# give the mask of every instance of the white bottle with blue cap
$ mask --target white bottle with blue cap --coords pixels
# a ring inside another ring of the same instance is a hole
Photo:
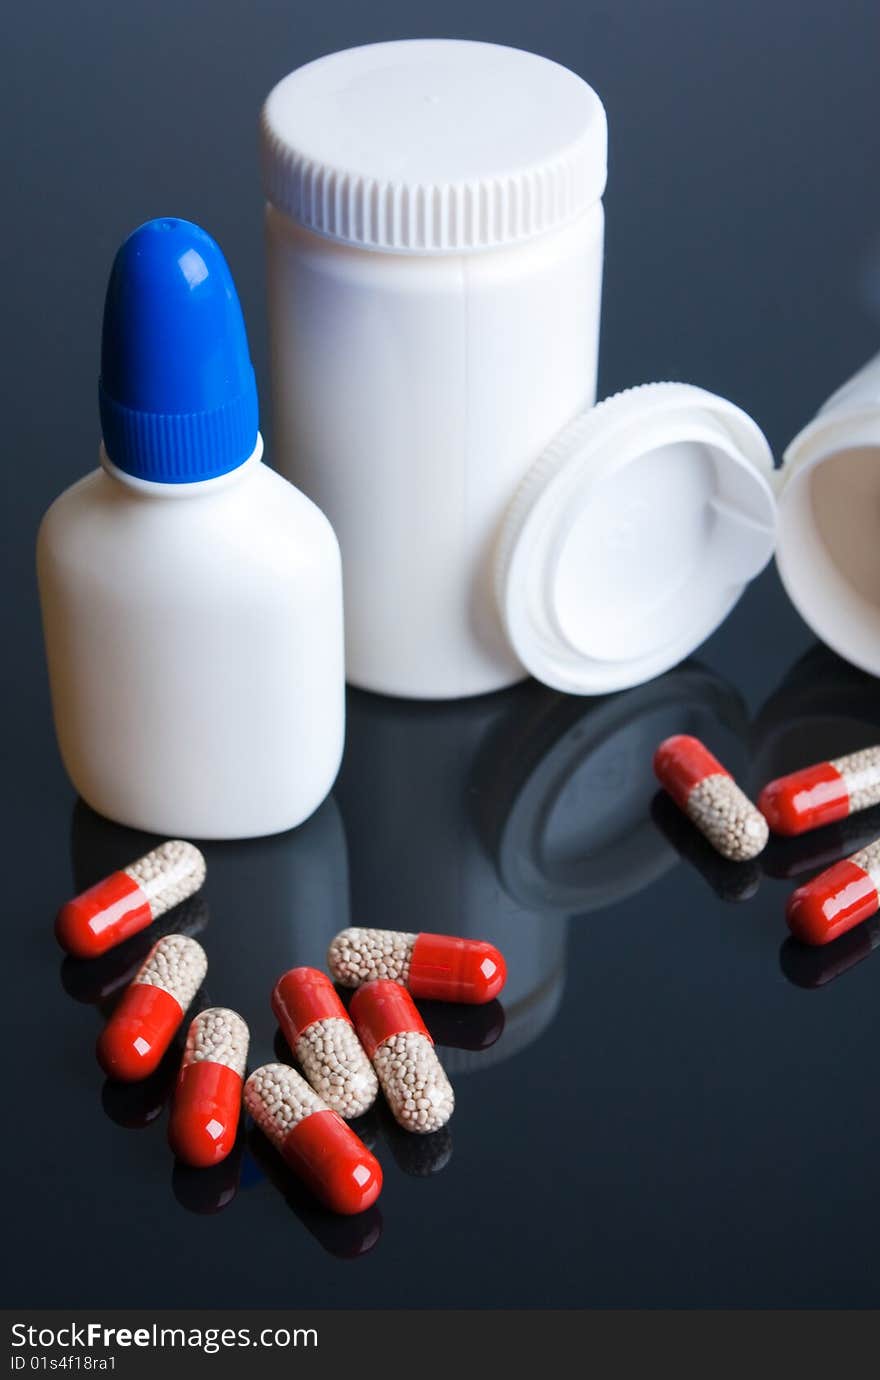
[[[38,570],[54,716],[61,754],[73,785],[90,807],[121,823],[160,834],[212,839],[258,836],[288,830],[305,820],[328,794],[338,771],[344,739],[344,680],[341,575],[338,544],[328,521],[311,501],[263,463],[255,383],[240,306],[227,264],[216,242],[198,227],[180,219],[158,219],[139,227],[122,245],[113,264],[105,305],[100,392],[102,435],[100,466],[58,497],[44,518],[38,540]]]

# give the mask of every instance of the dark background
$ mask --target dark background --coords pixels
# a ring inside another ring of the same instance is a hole
[[[598,701],[567,700],[531,685],[477,702],[431,708],[352,694],[348,754],[335,795],[294,835],[209,848],[205,898],[174,922],[200,931],[210,957],[207,1000],[240,1007],[254,1028],[253,1062],[272,1055],[268,987],[293,962],[321,963],[327,939],[347,922],[454,931],[496,938],[512,960],[504,1033],[485,1051],[445,1050],[459,1100],[449,1139],[412,1145],[374,1119],[363,1128],[387,1168],[380,1220],[335,1221],[313,1208],[256,1145],[217,1175],[174,1173],[161,1108],[168,1078],[124,1094],[103,1085],[92,1051],[105,1009],[142,952],[137,945],[96,968],[61,963],[51,924],[60,902],[151,843],[76,805],[53,746],[31,555],[39,515],[59,491],[96,463],[99,323],[106,277],[117,242],[146,217],[177,214],[201,222],[223,245],[241,293],[263,397],[268,393],[256,120],[262,97],[287,70],[335,48],[388,38],[436,34],[487,39],[533,49],[570,66],[594,84],[609,110],[610,146],[601,392],[656,378],[684,379],[726,394],[757,417],[778,455],[823,399],[876,350],[880,318],[879,17],[875,1],[689,0],[391,3],[83,0],[9,8],[3,22],[4,270],[5,598],[4,947],[6,1232],[4,1302],[21,1306],[876,1305],[880,1125],[877,927],[812,956],[784,942],[783,902],[796,877],[880,831],[880,815],[768,853],[758,867],[720,868],[653,796],[648,759],[664,732],[700,732],[752,789],[777,771],[880,739],[878,687],[815,646],[768,570],[694,662],[644,689]],[[437,1042],[489,1043],[498,1033],[500,1013],[432,1011]]]

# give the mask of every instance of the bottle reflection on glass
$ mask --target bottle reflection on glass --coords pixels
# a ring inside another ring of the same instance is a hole
[[[482,699],[438,704],[389,700],[360,691],[349,691],[348,746],[337,790],[348,840],[353,915],[360,926],[462,935],[495,943],[507,960],[508,982],[501,996],[505,1028],[496,1032],[493,1018],[480,1032],[465,1025],[439,1053],[446,1069],[458,1075],[512,1056],[535,1040],[552,1021],[562,997],[567,929],[570,919],[590,915],[640,892],[675,865],[677,853],[651,822],[650,805],[656,790],[651,761],[656,744],[675,731],[707,737],[739,771],[745,751],[748,723],[743,699],[717,676],[692,662],[636,690],[587,700],[561,695],[531,682]]]
[[[353,1216],[343,1216],[324,1209],[291,1172],[279,1154],[256,1126],[251,1125],[247,1134],[247,1146],[249,1153],[267,1179],[281,1195],[294,1215],[326,1252],[340,1259],[354,1259],[367,1254],[377,1245],[382,1233],[382,1218],[377,1204]]]
[[[482,786],[476,793],[482,830],[507,892],[540,913],[552,911],[578,917],[595,913],[636,895],[675,866],[676,852],[659,836],[650,819],[650,804],[657,790],[652,763],[657,744],[676,731],[707,739],[741,776],[749,726],[744,703],[737,691],[696,663],[685,663],[675,671],[633,690],[584,702],[533,688],[529,714],[522,714],[515,739],[494,734],[475,769]]]
[[[529,685],[475,700],[435,704],[390,700],[359,691],[349,691],[348,746],[337,790],[348,839],[352,914],[359,926],[454,935],[497,944],[507,963],[508,979],[502,997],[506,1030],[498,1040],[497,1002],[478,1014],[472,1038],[462,1038],[462,1044],[476,1043],[479,1048],[454,1050],[456,1074],[512,1053],[518,1037],[528,1042],[552,1019],[561,993],[567,917],[562,914],[535,915],[505,893],[481,838],[474,812],[474,795],[483,788],[474,770],[479,753],[493,729],[511,728],[531,700]]]

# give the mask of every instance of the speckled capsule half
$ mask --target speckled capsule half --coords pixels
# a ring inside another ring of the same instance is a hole
[[[352,1023],[329,977],[314,968],[300,967],[289,970],[276,983],[271,996],[272,1009],[295,1058],[309,1082],[329,1107],[348,1120],[361,1115],[371,1107],[378,1093],[378,1081]]]
[[[164,843],[127,867],[110,875],[64,905],[58,913],[55,928],[57,940],[67,952],[78,958],[94,958],[117,946],[158,919],[174,906],[191,896],[202,886],[207,871],[204,857],[194,845],[181,840],[172,840]]]
[[[757,856],[766,846],[769,832],[767,820],[736,784],[730,774],[699,740],[687,735],[675,735],[661,743],[654,754],[654,771],[660,783],[679,807],[721,855],[733,861],[747,861]]]
[[[880,803],[880,747],[870,747],[844,756],[810,766],[771,781],[763,789],[758,799],[758,805],[774,833],[785,836],[795,836],[837,821]]]
[[[786,908],[786,917],[790,930],[797,939],[809,945],[826,945],[880,911],[880,839],[844,860],[835,864],[792,893]]]
[[[245,1083],[244,1102],[249,1113],[292,1170],[330,1210],[345,1215],[353,1215],[369,1208],[378,1198],[382,1185],[382,1170],[377,1160],[340,1116],[329,1108],[305,1079],[287,1064],[272,1063],[255,1070]]]
[[[470,1004],[486,1004],[499,995],[506,981],[506,963],[498,949],[487,941],[425,932],[419,933],[352,927],[338,933],[330,943],[327,958],[328,967],[335,980],[345,987],[357,987],[369,981],[385,979],[397,982],[408,989],[415,998]]]
[[[195,939],[173,933],[159,941],[153,948],[119,1002],[98,1041],[98,1060],[109,1077],[127,1082],[138,1081],[154,1072],[169,1047],[207,971],[207,959],[204,951]]]
[[[169,1128],[169,1141],[175,1154],[183,1163],[198,1168],[209,1167],[223,1161],[233,1149],[239,1124],[243,1083],[249,1044],[249,1028],[239,1013],[227,1008],[211,1007],[199,1013],[190,1024],[173,1100]]]
[[[375,980],[359,988],[352,999],[350,1011],[360,1039],[371,1060],[392,1115],[403,1129],[418,1134],[431,1134],[446,1125],[454,1111],[454,1092],[434,1049],[433,1042],[407,990],[391,980]]]

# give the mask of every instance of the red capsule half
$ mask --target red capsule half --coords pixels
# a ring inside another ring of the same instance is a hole
[[[199,1168],[209,1167],[224,1160],[234,1147],[240,1117],[242,1078],[233,1068],[217,1063],[201,1061],[181,1067],[175,1092],[169,1128],[169,1142],[174,1153],[183,1163]]]
[[[357,990],[351,1000],[351,1012],[360,1040],[371,1060],[374,1056],[377,1048],[394,1035],[409,1032],[419,1033],[433,1046],[433,1040],[416,1007],[408,990],[392,980],[373,980]]]
[[[330,1018],[338,1019],[353,1024],[330,978],[319,970],[307,967],[298,967],[287,971],[277,981],[271,995],[271,1006],[283,1034],[292,1051],[303,1033],[314,1023]]]
[[[138,884],[122,870],[106,878],[61,907],[56,920],[55,932],[58,942],[68,953],[78,958],[95,958],[152,924],[153,915],[149,902]]]
[[[717,775],[730,776],[729,772],[698,739],[689,735],[675,735],[663,741],[655,751],[653,765],[656,777],[681,810],[685,810],[692,790],[707,777]]]
[[[412,995],[421,999],[484,1005],[497,997],[506,982],[506,963],[498,948],[487,942],[423,932],[419,934],[413,947],[407,986]]]
[[[870,872],[859,861],[869,849],[837,863],[794,892],[787,903],[786,916],[790,930],[798,940],[811,945],[823,945],[829,943],[876,913],[880,907],[877,886]]]
[[[378,1161],[337,1113],[328,1109],[311,1113],[290,1130],[279,1147],[281,1154],[292,1170],[331,1211],[345,1215],[353,1215],[367,1210],[378,1198],[382,1185],[382,1171]]]
[[[756,803],[774,833],[785,836],[794,836],[847,817],[850,812],[850,799],[848,787],[840,771],[831,762],[824,762],[773,780],[763,788]]]
[[[159,987],[134,981],[127,989],[98,1040],[97,1053],[101,1066],[109,1077],[126,1082],[140,1081],[155,1071],[169,1047],[183,1020],[184,1012],[179,1003],[171,994]]]

